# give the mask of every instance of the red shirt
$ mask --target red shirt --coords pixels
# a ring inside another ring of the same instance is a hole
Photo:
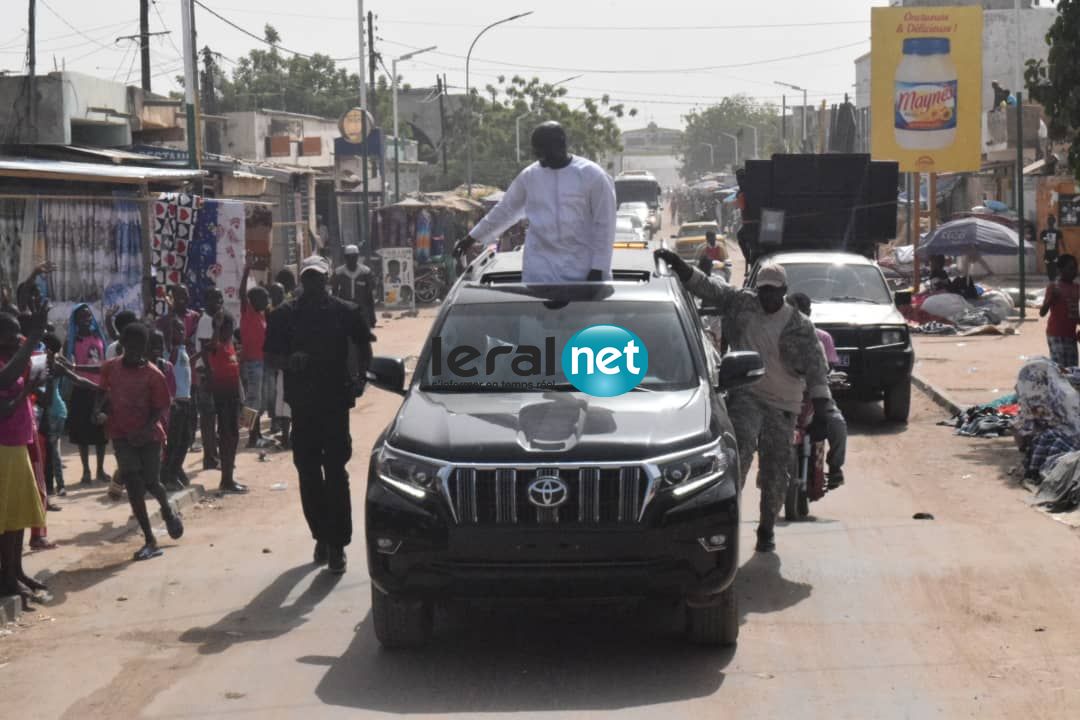
[[[266,313],[254,310],[249,304],[245,302],[241,312],[240,333],[244,362],[261,362],[264,358],[264,347],[267,325]]]
[[[1066,283],[1062,281],[1056,281],[1047,288],[1047,294],[1055,287],[1057,294],[1050,307],[1049,315],[1046,332],[1047,336],[1074,338],[1080,318],[1080,286],[1075,283]]]
[[[233,393],[238,393],[240,388],[240,369],[234,345],[230,343],[219,343],[216,349],[208,354],[209,367],[211,372],[211,388],[212,392]]]
[[[122,358],[115,358],[106,362],[102,368],[100,385],[107,397],[111,408],[108,418],[107,428],[110,439],[126,439],[133,433],[145,427],[151,416],[157,416],[151,442],[164,442],[166,437],[161,417],[163,412],[170,407],[171,403],[167,382],[163,374],[157,367],[148,363],[136,367],[124,366]]]

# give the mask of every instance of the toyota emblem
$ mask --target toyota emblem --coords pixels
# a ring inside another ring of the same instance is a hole
[[[528,485],[527,492],[529,501],[539,509],[553,509],[563,505],[569,498],[569,487],[556,476],[541,476]]]

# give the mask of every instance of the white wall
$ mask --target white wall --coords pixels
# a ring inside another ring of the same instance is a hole
[[[1032,8],[1021,11],[1021,57],[1017,57],[1015,42],[1016,13],[1012,10],[989,10],[984,12],[983,53],[983,111],[990,110],[993,98],[990,82],[998,80],[1002,86],[1015,91],[1016,67],[1030,59],[1047,60],[1049,49],[1045,41],[1046,33],[1057,17],[1056,8]]]

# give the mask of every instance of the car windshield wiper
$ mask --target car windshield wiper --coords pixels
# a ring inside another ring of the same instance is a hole
[[[855,296],[835,296],[828,299],[832,302],[861,302],[873,304],[879,304],[877,301],[867,298]]]

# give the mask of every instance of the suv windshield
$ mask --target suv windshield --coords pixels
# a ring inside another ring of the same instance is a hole
[[[538,392],[556,390],[574,391],[561,370],[561,353],[568,340],[579,331],[594,325],[616,325],[636,334],[649,352],[647,374],[638,387],[648,390],[673,390],[693,387],[698,383],[690,345],[674,305],[668,303],[621,301],[535,301],[492,304],[463,304],[452,307],[438,333],[431,338],[431,350],[425,357],[424,366],[419,369],[422,390],[433,392]],[[539,352],[540,362],[535,374],[527,358],[514,363],[530,351],[522,346],[531,346]],[[474,358],[465,364],[470,375],[463,376],[450,370],[456,353],[460,368],[462,358]],[[549,361],[547,354],[554,347],[555,357]],[[438,349],[440,360],[433,357]]]
[[[785,263],[784,268],[787,273],[789,292],[794,293],[800,292],[806,294],[815,302],[827,301],[844,302],[867,302],[877,304],[892,304],[892,298],[879,270],[873,265],[849,265],[826,263],[805,263],[789,264]]]

